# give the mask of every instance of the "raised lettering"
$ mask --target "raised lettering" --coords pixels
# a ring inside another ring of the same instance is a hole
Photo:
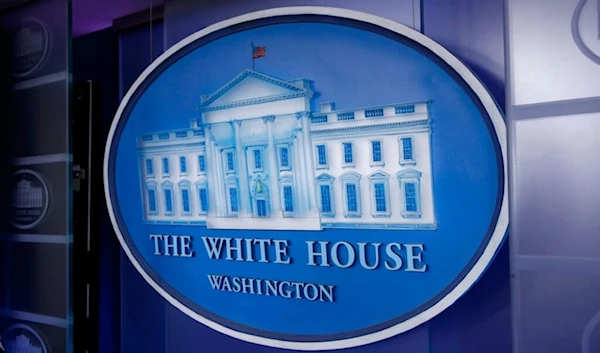
[[[350,267],[354,264],[356,257],[355,251],[351,244],[341,241],[343,242],[338,242],[333,245],[331,251],[331,258],[334,264],[338,267],[342,268],[346,268]],[[347,256],[346,264],[342,264],[339,257],[339,247],[342,246],[346,248]]]
[[[385,268],[388,270],[394,271],[398,270],[402,267],[403,263],[402,259],[398,253],[394,252],[395,247],[399,252],[401,249],[401,244],[397,243],[390,243],[386,245],[386,255],[391,259],[385,261]]]
[[[407,266],[406,271],[411,272],[425,272],[427,268],[427,264],[422,264],[422,267],[418,268],[416,262],[422,262],[422,254],[424,251],[424,244],[405,244],[406,251],[407,255]]]
[[[328,259],[328,251],[327,246],[330,242],[324,241],[318,242],[320,247],[320,251],[316,252],[314,248],[315,241],[306,241],[308,253],[308,265],[310,266],[330,266]],[[316,257],[321,257],[320,265],[315,262]]]
[[[275,246],[275,263],[284,264],[290,264],[290,259],[288,256],[288,241],[286,240],[273,240],[273,242]],[[286,258],[284,260],[284,257],[288,257]]]
[[[208,255],[210,259],[220,259],[224,241],[224,238],[202,237],[201,237],[203,241],[207,254]]]

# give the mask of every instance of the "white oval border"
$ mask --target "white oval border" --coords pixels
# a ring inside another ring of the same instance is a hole
[[[16,228],[22,230],[26,230],[31,229],[38,225],[45,218],[49,208],[50,199],[50,195],[47,184],[44,178],[38,173],[32,170],[28,169],[22,169],[13,173],[11,176],[12,177],[23,174],[29,174],[35,177],[41,182],[45,196],[45,202],[43,207],[43,211],[39,218],[35,221],[25,225],[14,223],[11,219],[10,223]]]
[[[454,303],[478,280],[493,259],[504,238],[508,225],[507,153],[506,128],[502,115],[493,99],[484,86],[466,66],[443,47],[421,33],[394,21],[377,16],[357,11],[331,7],[299,6],[269,9],[250,13],[219,22],[203,29],[183,39],[171,47],[148,66],[133,84],[124,97],[118,109],[110,129],[105,150],[104,163],[104,190],[110,218],[115,232],[126,255],[143,278],[166,300],[181,311],[195,320],[223,334],[251,343],[278,348],[309,351],[342,349],[365,345],[386,339],[415,328],[436,316]],[[175,299],[163,289],[148,275],[137,261],[128,247],[121,232],[112,208],[112,202],[109,187],[109,158],[115,132],[124,110],[134,93],[154,70],[163,62],[181,49],[202,37],[225,28],[246,22],[273,17],[292,15],[321,15],[354,20],[375,25],[399,34],[415,41],[431,51],[442,59],[461,76],[478,97],[489,116],[496,133],[503,160],[504,177],[503,196],[497,223],[489,242],[478,261],[458,285],[442,299],[428,309],[405,321],[380,331],[353,338],[320,342],[301,342],[272,339],[239,332],[212,321],[191,310]]]

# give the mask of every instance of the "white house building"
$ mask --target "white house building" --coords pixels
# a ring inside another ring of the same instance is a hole
[[[304,79],[285,81],[247,69],[213,94],[201,97],[200,107],[201,119],[192,119],[189,128],[142,135],[138,140],[143,200],[146,221],[165,224],[194,224],[223,229],[263,229],[318,230],[330,228],[435,229],[431,166],[429,102],[397,104],[347,110],[336,110],[333,103],[321,103],[319,112],[311,112],[311,82]]]
[[[43,207],[43,191],[42,187],[32,186],[31,182],[25,179],[19,181],[12,191],[12,203],[13,207],[18,209],[35,208],[39,208]]]

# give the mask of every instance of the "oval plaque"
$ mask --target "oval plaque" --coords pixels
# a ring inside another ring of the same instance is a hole
[[[318,7],[289,7],[248,14],[207,27],[176,44],[147,68],[124,97],[111,129],[105,153],[105,193],[113,225],[126,254],[148,283],[173,305],[196,320],[220,332],[252,343],[298,350],[330,350],[369,344],[409,330],[441,313],[469,289],[484,272],[504,239],[508,223],[505,154],[505,124],[494,100],[472,73],[445,49],[423,35],[398,23],[355,11]]]

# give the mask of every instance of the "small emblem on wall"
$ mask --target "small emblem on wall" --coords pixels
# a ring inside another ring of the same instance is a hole
[[[572,35],[577,46],[581,52],[591,60],[599,64],[600,64],[600,0],[580,0],[574,10],[571,26]]]
[[[16,324],[7,329],[2,336],[2,343],[6,353],[48,353],[46,345],[41,335],[28,325],[20,324]],[[1,348],[0,352],[2,352]]]
[[[23,169],[16,172],[12,175],[11,204],[10,219],[11,224],[15,227],[23,230],[33,228],[43,220],[48,210],[49,204],[49,193],[47,185],[42,176],[35,171]]]
[[[44,62],[48,54],[50,43],[50,36],[47,28],[41,20],[30,17],[22,19],[16,23],[13,46],[13,54],[14,58],[13,67],[13,76],[20,78],[26,78],[38,70]]]

